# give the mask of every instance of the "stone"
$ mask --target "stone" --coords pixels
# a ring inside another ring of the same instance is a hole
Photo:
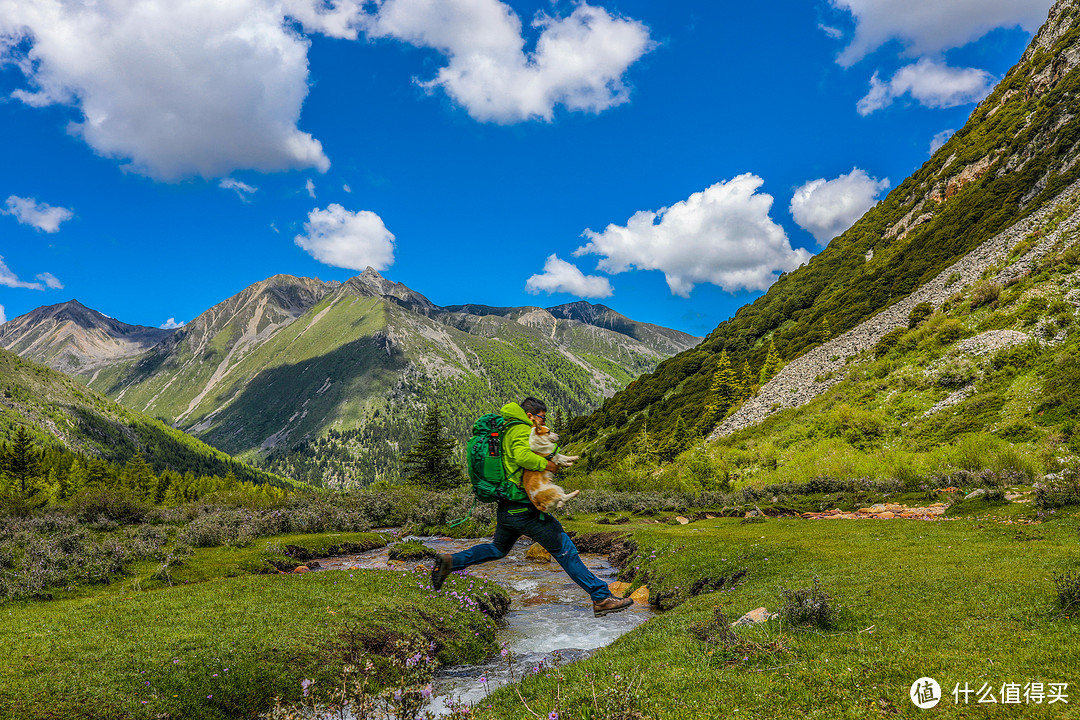
[[[677,516],[675,519],[679,524],[684,525],[689,523],[691,521],[687,518],[682,516]]]
[[[533,543],[526,552],[525,557],[528,559],[543,562],[550,562],[552,558],[550,554],[538,543]]]
[[[647,586],[641,586],[633,592],[630,596],[637,604],[645,605],[649,605],[649,590]]]
[[[871,506],[871,512],[876,513],[883,512],[889,509],[885,505],[881,504],[875,504]]]
[[[609,590],[615,595],[622,597],[626,591],[630,588],[630,583],[619,581],[613,581],[608,584]]]
[[[874,511],[870,508],[860,508],[857,513],[864,514],[873,514]]]
[[[305,573],[310,572],[310,568],[304,565],[302,565],[293,569],[293,574],[301,574]]]
[[[775,614],[769,613],[765,607],[759,607],[745,614],[730,625],[733,627],[743,626],[765,622],[775,616]]]
[[[889,510],[876,514],[875,518],[876,517],[880,519],[891,519],[896,517],[895,513]]]
[[[964,499],[976,499],[984,496],[988,493],[985,488],[979,488],[966,495]]]

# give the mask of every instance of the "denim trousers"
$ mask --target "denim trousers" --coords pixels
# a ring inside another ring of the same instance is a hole
[[[521,535],[526,535],[539,544],[556,560],[571,579],[590,595],[595,603],[612,596],[607,584],[592,573],[581,560],[577,549],[556,518],[546,514],[542,514],[534,507],[500,503],[497,513],[496,529],[491,543],[477,545],[452,555],[454,571],[473,565],[503,558]]]

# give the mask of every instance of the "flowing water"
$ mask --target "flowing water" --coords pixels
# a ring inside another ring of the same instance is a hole
[[[467,568],[466,573],[493,580],[507,590],[512,600],[511,608],[500,624],[497,639],[507,647],[515,661],[512,670],[500,654],[481,664],[446,668],[437,673],[434,684],[435,695],[426,709],[436,714],[447,714],[447,701],[454,699],[473,705],[497,687],[510,681],[512,675],[519,678],[542,666],[549,667],[556,661],[552,654],[558,653],[563,663],[581,659],[647,620],[653,614],[648,606],[635,605],[627,610],[594,619],[590,599],[562,570],[558,563],[526,559],[525,554],[530,542],[519,542],[503,559]],[[394,569],[412,568],[420,562],[389,562],[387,547],[366,553],[318,560],[321,569],[375,568]],[[487,540],[475,539],[420,538],[425,545],[439,552],[453,553]],[[583,554],[582,559],[591,571],[605,581],[614,580],[615,571],[602,555]]]

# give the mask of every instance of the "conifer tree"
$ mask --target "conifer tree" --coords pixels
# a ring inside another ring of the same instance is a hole
[[[445,437],[439,409],[435,403],[428,406],[427,417],[419,438],[409,451],[403,455],[401,459],[406,483],[422,486],[431,489],[445,489],[461,485],[464,479],[461,469],[451,461],[456,443],[452,438]]]
[[[832,337],[832,332],[831,325],[829,321],[827,315],[823,320],[822,327],[823,325],[823,341],[829,341]]]
[[[759,385],[763,386],[774,376],[781,366],[781,360],[776,350],[774,342],[770,339],[770,346],[760,372],[759,381]]]
[[[743,367],[741,372],[740,385],[740,400],[744,400],[750,398],[755,392],[755,377],[748,361],[744,359]]]
[[[647,421],[643,423],[641,432],[639,433],[635,442],[635,453],[645,464],[655,464],[658,459],[658,453],[653,438],[648,431]]]
[[[716,369],[713,374],[712,381],[701,425],[704,434],[710,432],[728,409],[737,400],[739,393],[738,382],[726,351],[722,351]]]
[[[153,499],[156,495],[157,480],[140,450],[128,461],[121,475],[121,485],[136,491],[145,497]]]
[[[678,415],[672,432],[661,441],[659,449],[659,456],[662,462],[670,462],[682,452],[688,448],[694,440],[694,435],[681,415]]]
[[[561,407],[556,407],[548,429],[557,434],[561,435],[564,430],[565,420],[563,412]]]
[[[33,482],[41,475],[41,461],[42,453],[34,447],[29,432],[21,426],[16,430],[13,442],[5,448],[0,459],[0,470],[11,482],[10,488],[25,497],[33,490]]]
[[[73,461],[67,472],[66,491],[65,497],[71,497],[77,494],[86,486],[88,479],[86,468],[78,456]]]

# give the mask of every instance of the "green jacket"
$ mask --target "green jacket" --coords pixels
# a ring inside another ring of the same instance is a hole
[[[511,402],[501,407],[501,414],[505,421],[516,420],[525,424],[514,424],[506,430],[503,436],[503,463],[507,478],[520,487],[522,483],[522,469],[540,471],[546,469],[548,460],[532,451],[529,446],[529,435],[532,427],[529,419],[525,412],[517,403]]]

